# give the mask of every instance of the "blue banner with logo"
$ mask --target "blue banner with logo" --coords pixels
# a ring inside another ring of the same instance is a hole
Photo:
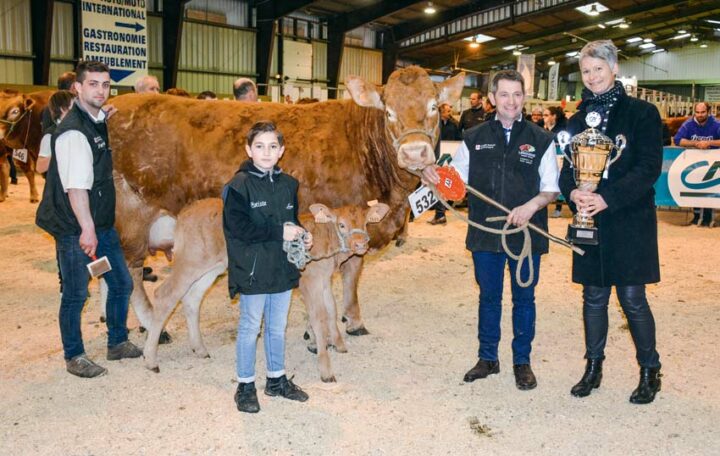
[[[720,149],[701,150],[697,149],[685,149],[677,147],[665,147],[664,151],[662,173],[655,185],[656,197],[656,205],[661,206],[691,207],[720,208]]]

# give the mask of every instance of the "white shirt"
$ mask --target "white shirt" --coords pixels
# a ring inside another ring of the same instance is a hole
[[[539,192],[560,192],[558,183],[559,173],[556,157],[555,143],[552,141],[542,156],[538,171],[540,178],[540,185]],[[468,183],[470,153],[464,141],[463,141],[457,150],[451,164],[459,173],[465,183]],[[482,151],[478,151],[475,153],[482,153]]]
[[[65,193],[70,189],[80,189],[91,190],[94,178],[93,169],[93,156],[91,147],[86,137],[79,130],[70,130],[65,132],[56,139],[55,148],[55,157],[57,162],[58,172]],[[100,110],[97,117],[92,116],[92,114],[88,113],[93,121],[98,122],[104,121],[105,117],[104,111]]]
[[[51,156],[51,134],[45,134],[41,140],[39,152],[39,157],[48,158]]]

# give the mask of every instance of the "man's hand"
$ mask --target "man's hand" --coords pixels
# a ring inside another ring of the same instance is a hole
[[[113,105],[112,104],[108,104],[103,106],[102,109],[105,113],[107,119],[110,119],[114,114],[118,112],[117,108]]]
[[[425,167],[422,171],[422,181],[426,184],[431,183],[434,185],[438,185],[440,178],[437,172],[438,165],[434,164]]]
[[[706,140],[701,140],[696,143],[696,147],[699,149],[708,149],[710,146],[710,142]]]
[[[97,246],[98,242],[94,228],[90,229],[83,229],[80,236],[79,240],[79,244],[84,253],[89,257],[95,256]]]
[[[304,233],[304,229],[296,225],[292,224],[285,224],[283,231],[283,241],[292,241],[296,239]]]
[[[531,218],[540,208],[532,199],[526,203],[513,209],[512,210],[507,217],[508,222],[514,225],[519,227],[525,225]]]

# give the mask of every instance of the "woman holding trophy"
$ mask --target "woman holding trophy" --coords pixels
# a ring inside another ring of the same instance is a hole
[[[661,386],[659,354],[656,350],[655,322],[646,298],[645,285],[660,281],[657,239],[657,225],[653,185],[661,173],[663,148],[661,120],[658,111],[652,104],[628,96],[616,77],[618,70],[617,49],[609,39],[587,43],[580,52],[579,62],[584,89],[578,111],[568,122],[568,132],[565,136],[566,155],[573,157],[564,163],[560,178],[560,189],[576,215],[569,229],[569,240],[582,244],[586,255],[574,254],[572,280],[583,285],[583,312],[587,365],[581,380],[571,390],[572,395],[583,398],[600,386],[608,326],[608,304],[612,287],[616,288],[616,293],[629,325],[640,369],[639,385],[630,396],[630,403],[643,404],[652,402]]]

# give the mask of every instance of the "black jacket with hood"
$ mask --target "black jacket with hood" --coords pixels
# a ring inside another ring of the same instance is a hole
[[[298,286],[300,273],[297,268],[287,260],[287,255],[282,248],[284,223],[299,224],[297,215],[298,207],[297,195],[298,181],[280,170],[277,166],[269,173],[256,168],[251,160],[246,160],[240,167],[238,171],[226,186],[223,193],[224,206],[223,213],[223,227],[227,245],[228,257],[229,293],[232,298],[238,293],[245,294],[266,294],[283,292]]]

